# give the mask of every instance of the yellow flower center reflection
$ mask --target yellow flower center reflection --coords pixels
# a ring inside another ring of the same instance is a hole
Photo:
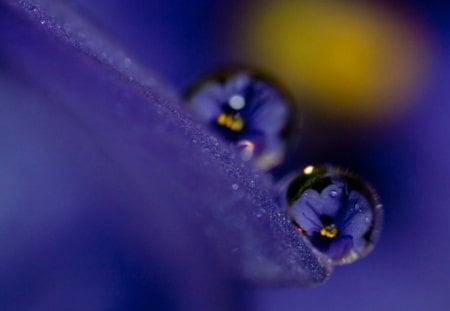
[[[242,118],[238,115],[222,113],[217,119],[217,124],[218,124],[227,128],[228,128],[233,131],[237,132],[241,131],[244,127],[244,122]]]
[[[320,233],[320,235],[331,239],[336,237],[336,236],[338,232],[337,227],[333,224],[326,226],[322,228],[321,229],[319,233]]]

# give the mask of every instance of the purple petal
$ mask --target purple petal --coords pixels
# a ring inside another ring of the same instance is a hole
[[[136,65],[127,66],[132,59],[103,37],[95,28],[58,1],[6,1],[10,8],[0,7],[0,38],[8,42],[0,45],[1,62],[8,65],[0,74],[0,146],[0,183],[5,191],[0,192],[1,234],[0,271],[1,303],[15,309],[64,309],[70,308],[89,310],[120,309],[150,309],[158,302],[167,308],[208,309],[218,306],[229,310],[229,297],[224,293],[225,279],[250,280],[256,282],[308,284],[324,282],[331,269],[315,257],[274,202],[270,182],[236,159],[236,155],[212,135],[190,119],[179,106],[169,87],[162,86],[154,76]]]
[[[338,260],[340,260],[348,255],[353,246],[353,240],[351,236],[342,236],[334,240],[329,244],[329,248],[326,250],[326,254],[333,259]]]
[[[313,204],[317,205],[316,210],[320,215],[325,215],[329,217],[334,218],[339,213],[340,209],[344,208],[342,201],[342,196],[346,194],[344,193],[345,189],[345,185],[339,182],[335,182],[330,185],[326,187],[322,190],[320,194],[320,198]]]
[[[251,125],[253,129],[257,129],[265,132],[270,138],[270,135],[276,135],[279,140],[278,135],[286,124],[288,116],[288,104],[285,99],[283,99],[277,91],[275,91],[273,86],[268,86],[266,83],[258,82],[255,87],[255,93],[254,100],[258,108],[253,112]]]
[[[310,189],[306,190],[302,195],[302,199],[304,199],[308,206],[312,207],[315,213],[319,216],[327,216],[333,219],[339,211],[342,206],[341,197],[343,189],[343,185],[337,184],[331,184],[322,190],[319,195],[317,191]]]
[[[291,216],[299,226],[309,234],[320,231],[321,227],[323,226],[319,216],[320,216],[317,212],[314,205],[310,202],[316,202],[314,197],[318,197],[318,193],[313,190],[307,190],[299,200],[297,200],[291,208]]]
[[[211,82],[200,91],[194,95],[190,101],[189,108],[191,111],[195,112],[195,114],[200,120],[204,121],[209,122],[216,119],[220,115],[221,111],[221,104],[226,100],[226,96],[221,85],[217,83],[213,83]]]
[[[344,223],[342,233],[353,236],[355,240],[355,248],[361,250],[363,249],[366,242],[362,237],[368,230],[371,225],[373,217],[372,207],[365,197],[358,192],[354,190],[352,190],[349,195],[348,200],[348,204],[351,204],[351,206],[347,206],[345,213],[339,216],[338,222]]]
[[[239,74],[235,76],[233,76],[233,77],[230,81],[223,86],[224,88],[224,93],[226,94],[227,98],[227,99],[233,95],[238,94],[243,94],[245,90],[251,82],[251,77],[247,74]]]

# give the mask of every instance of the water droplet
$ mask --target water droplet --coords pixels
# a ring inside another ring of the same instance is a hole
[[[46,22],[45,20],[41,20],[40,22],[43,26]]]
[[[201,121],[211,126],[216,133],[239,148],[241,157],[244,161],[251,160],[261,171],[266,171],[282,163],[288,144],[294,135],[294,129],[297,125],[294,110],[289,98],[282,89],[263,75],[247,69],[237,68],[232,68],[227,70],[217,71],[203,79],[188,90],[185,97],[189,110]]]
[[[239,185],[237,184],[232,184],[232,189],[234,190],[238,190],[239,189]]]
[[[287,190],[288,212],[292,222],[309,241],[315,250],[326,256],[335,264],[345,264],[357,260],[371,251],[378,240],[382,221],[382,209],[377,196],[372,188],[359,178],[347,172],[334,167],[315,167],[308,173],[303,173],[294,178],[290,183]],[[339,195],[341,199],[335,199]]]

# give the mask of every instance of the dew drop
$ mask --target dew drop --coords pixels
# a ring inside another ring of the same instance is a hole
[[[290,99],[286,92],[275,83],[268,79],[262,74],[243,68],[228,68],[230,69],[216,71],[196,83],[186,92],[185,99],[187,103],[187,107],[199,120],[208,125],[221,137],[232,144],[238,147],[242,160],[247,161],[251,160],[257,168],[263,171],[267,171],[281,164],[283,160],[288,146],[295,134],[294,129],[300,124],[296,120],[296,114]]]
[[[327,257],[335,264],[345,264],[355,261],[369,253],[378,241],[381,227],[383,212],[378,197],[372,188],[358,177],[338,168],[325,166],[313,166],[307,173],[303,172],[290,181],[286,194],[289,216],[291,221],[314,248],[318,252]],[[341,199],[336,200],[338,193]]]
[[[232,189],[234,190],[238,190],[239,189],[239,185],[235,183],[233,184],[232,185]]]

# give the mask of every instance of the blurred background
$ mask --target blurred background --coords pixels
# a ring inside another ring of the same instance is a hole
[[[450,167],[450,56],[450,10],[438,1],[341,1],[229,1],[135,0],[131,1],[107,0],[76,0],[72,5],[133,55],[134,60],[158,74],[181,92],[199,77],[219,66],[237,63],[248,64],[272,74],[295,98],[303,117],[301,146],[289,160],[299,166],[310,164],[329,163],[347,168],[369,181],[377,190],[385,206],[385,225],[380,243],[370,256],[354,264],[337,268],[327,284],[313,288],[252,288],[244,290],[242,296],[254,310],[394,310],[448,310],[450,306],[450,209],[449,203]]]

